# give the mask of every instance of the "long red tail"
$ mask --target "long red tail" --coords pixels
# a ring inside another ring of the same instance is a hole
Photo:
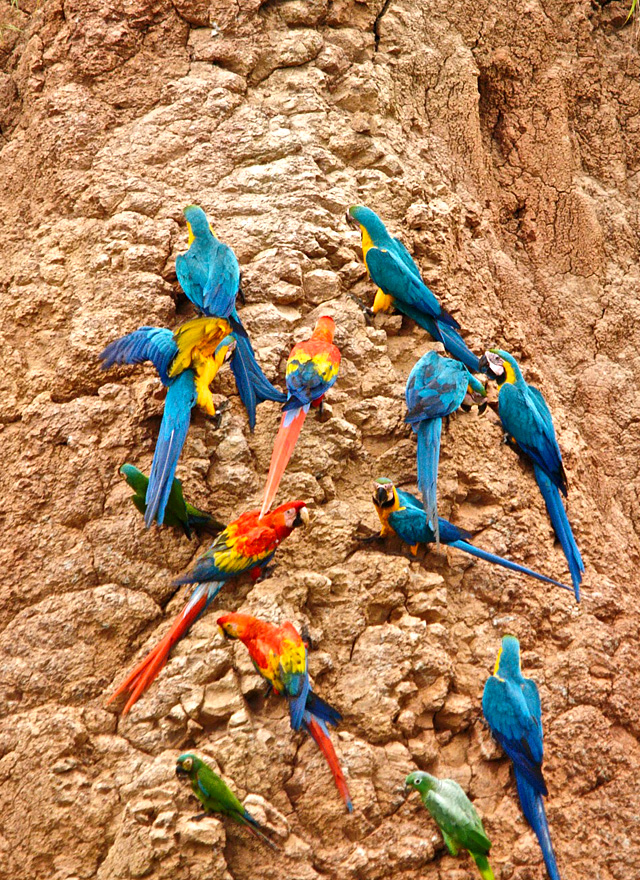
[[[290,410],[283,413],[281,424],[274,444],[269,471],[265,488],[265,494],[260,514],[261,518],[268,512],[275,497],[282,477],[292,454],[306,416],[306,408],[301,408],[297,410]]]
[[[348,812],[353,812],[353,807],[347,783],[332,742],[326,731],[321,724],[312,717],[310,721],[305,718],[305,724],[309,732],[314,739],[325,758],[333,775],[336,786],[347,808]]]
[[[170,630],[156,646],[134,669],[107,701],[107,705],[124,693],[128,693],[129,697],[122,711],[122,716],[127,715],[131,708],[154,681],[166,663],[172,648],[186,633],[189,628],[218,592],[223,584],[202,584],[197,587],[186,606],[174,621]],[[215,592],[211,589],[216,587]]]

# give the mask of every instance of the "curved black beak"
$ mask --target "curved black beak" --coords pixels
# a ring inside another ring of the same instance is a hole
[[[359,228],[359,223],[350,213],[348,209],[345,214],[345,217],[347,224],[357,229]]]
[[[480,357],[478,367],[479,371],[483,372],[489,375],[490,370],[489,369],[489,364],[486,353]]]
[[[177,765],[175,771],[176,775],[179,779],[183,779],[189,776],[188,772],[181,766],[183,765]]]

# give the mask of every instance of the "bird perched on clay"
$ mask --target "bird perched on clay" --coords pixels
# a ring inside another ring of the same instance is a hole
[[[193,792],[202,805],[204,812],[191,818],[194,821],[198,821],[208,815],[218,814],[229,818],[238,824],[245,826],[251,834],[277,852],[278,847],[268,838],[263,827],[245,808],[237,797],[220,777],[202,760],[192,753],[186,753],[177,758],[176,774],[179,779],[190,781]]]
[[[164,524],[182,531],[190,540],[194,531],[204,531],[215,535],[224,529],[225,525],[206,512],[199,510],[184,500],[181,481],[176,478],[173,482],[164,515]],[[147,476],[134,466],[128,463],[121,466],[119,471],[134,492],[130,499],[137,509],[144,515],[146,510],[146,498],[149,480]]]
[[[280,626],[241,613],[231,613],[219,617],[217,622],[227,637],[240,640],[247,647],[254,666],[258,672],[269,684],[276,694],[284,696],[288,701],[291,727],[295,730],[303,729],[312,736],[325,758],[331,770],[336,785],[349,812],[353,809],[347,783],[330,738],[326,724],[336,726],[342,718],[337,711],[313,692],[309,683],[307,651],[300,635],[293,625],[287,622]]]
[[[406,400],[408,412],[405,421],[410,424],[417,436],[417,482],[423,498],[424,508],[438,543],[439,541],[439,527],[437,511],[437,483],[442,425],[442,420],[464,405],[469,407],[474,403],[482,403],[481,412],[486,408],[486,392],[481,382],[470,374],[467,368],[459,361],[443,357],[430,350],[419,359],[411,371],[406,386]]]
[[[544,500],[555,533],[566,557],[574,589],[576,600],[580,602],[580,587],[584,570],[584,565],[564,507],[561,495],[567,496],[567,480],[550,410],[541,392],[536,388],[526,383],[516,360],[512,355],[502,349],[490,349],[481,360],[481,368],[499,384],[498,412],[509,443],[522,453],[532,462],[536,481]]]
[[[538,838],[549,877],[553,880],[560,880],[543,801],[548,792],[542,772],[543,748],[543,734],[541,718],[541,703],[536,683],[522,675],[520,663],[520,649],[518,639],[512,636],[504,636],[493,673],[486,682],[482,702],[483,713],[494,737],[512,761],[518,793],[523,813]]]
[[[485,831],[481,820],[475,808],[459,784],[451,779],[439,779],[425,772],[413,772],[406,777],[405,789],[418,791],[424,805],[438,825],[449,853],[455,857],[460,849],[466,849],[473,858],[484,880],[494,880],[494,875],[487,858],[492,844]]]
[[[468,347],[458,332],[459,325],[451,315],[443,309],[437,298],[424,282],[416,263],[400,240],[391,236],[380,218],[369,208],[359,205],[348,208],[347,221],[360,229],[362,240],[363,259],[370,277],[378,288],[373,306],[373,312],[388,311],[393,307],[414,321],[445,347],[446,351],[466,365],[473,372],[478,372],[478,358]]]
[[[222,364],[230,360],[239,393],[247,411],[251,427],[255,422],[255,408],[258,402],[270,399],[282,402],[286,397],[269,383],[244,343],[240,345],[238,336],[225,318],[196,318],[187,322],[174,332],[166,328],[143,327],[110,343],[100,354],[103,370],[117,364],[135,364],[151,361],[167,391],[162,421],[152,463],[146,499],[145,522],[148,528],[155,520],[162,525],[178,462],[188,431],[193,407],[197,404],[209,415],[215,417],[216,411],[210,387]]]
[[[129,696],[121,714],[126,714],[155,679],[168,660],[171,649],[187,632],[192,625],[204,612],[227,582],[248,572],[255,581],[262,575],[282,541],[286,539],[296,527],[309,524],[309,514],[304,501],[294,501],[282,505],[260,519],[258,510],[244,513],[222,531],[211,546],[196,562],[192,570],[175,581],[175,585],[190,584],[197,585],[182,612],[178,615],[169,631],[149,654],[140,662],[109,699],[109,703],[124,693]]]
[[[146,498],[145,524],[149,527],[155,520],[162,525],[179,457],[183,447],[189,427],[192,409],[199,400],[206,406],[208,414],[216,416],[213,401],[207,406],[211,394],[203,387],[201,378],[194,370],[189,368],[178,371],[173,365],[180,352],[174,334],[168,328],[142,327],[137,330],[110,343],[99,355],[103,362],[102,368],[106,369],[116,364],[136,364],[149,361],[154,365],[163,384],[167,389],[162,421],[154,453]],[[207,377],[210,381],[225,361],[233,354],[234,343],[229,335],[231,328],[227,321],[220,319],[211,334],[213,351],[210,359],[212,365]]]
[[[255,427],[257,404],[269,400],[283,403],[287,397],[271,384],[258,364],[249,337],[236,310],[236,301],[240,286],[240,268],[233,250],[216,237],[202,208],[196,205],[189,205],[183,211],[187,221],[189,250],[176,258],[176,275],[185,294],[203,316],[214,318],[226,318],[231,326],[236,341],[237,355],[231,364],[240,396],[247,411],[251,430]]]
[[[436,543],[435,534],[419,500],[409,493],[396,488],[388,478],[379,478],[373,485],[373,503],[381,524],[380,538],[395,535],[410,546],[412,553],[416,554],[421,544]],[[440,541],[450,547],[461,550],[475,557],[562,588],[571,591],[570,587],[523,566],[481,549],[470,543],[471,534],[454,525],[445,519],[439,517],[439,527]]]
[[[324,396],[337,380],[341,357],[339,349],[334,345],[335,323],[331,317],[323,316],[317,322],[311,337],[295,345],[288,358],[286,369],[287,400],[283,407],[283,413],[279,430],[274,444],[261,512],[261,517],[268,511],[276,495],[278,487],[299,436],[310,406],[320,407]]]

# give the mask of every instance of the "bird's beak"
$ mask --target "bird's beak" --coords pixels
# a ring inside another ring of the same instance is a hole
[[[356,219],[350,214],[349,210],[347,210],[345,216],[347,224],[354,228],[359,229],[360,225]]]
[[[499,381],[506,373],[502,359],[495,348],[485,352],[481,358],[478,367],[490,377]]]
[[[179,779],[183,779],[189,776],[187,772],[181,765],[177,765],[176,768],[176,772],[175,770],[176,775]]]
[[[300,508],[296,517],[294,524],[296,527],[301,525],[305,528],[308,528],[310,523],[310,517],[309,512],[307,506]]]
[[[376,483],[374,483],[373,501],[376,506],[384,506],[389,500],[389,486]]]

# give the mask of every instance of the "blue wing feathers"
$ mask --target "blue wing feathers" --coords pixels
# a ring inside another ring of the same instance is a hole
[[[112,342],[98,355],[103,361],[102,368],[106,369],[115,364],[137,364],[147,361],[151,361],[156,369],[164,385],[169,385],[172,380],[168,377],[168,372],[171,362],[177,353],[178,349],[173,337],[173,333],[169,329],[145,326],[137,329],[131,333]]]
[[[441,419],[421,421],[418,427],[417,458],[417,479],[419,488],[423,497],[424,509],[427,515],[428,522],[434,530],[438,539],[439,526],[437,512],[437,483],[440,447],[440,440],[442,423]]]

